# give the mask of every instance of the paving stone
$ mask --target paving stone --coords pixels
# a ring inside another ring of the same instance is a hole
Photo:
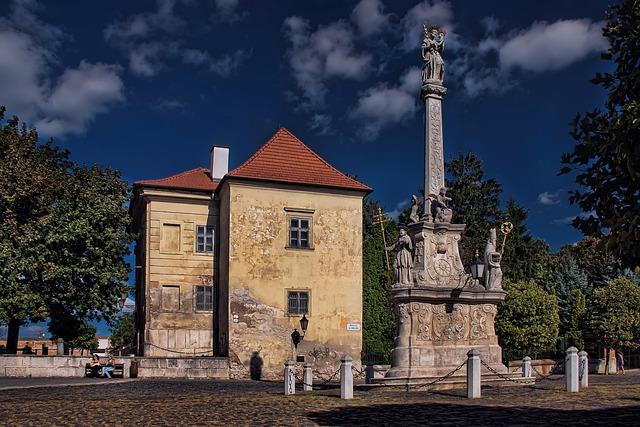
[[[482,399],[472,400],[464,398],[465,390],[452,390],[433,392],[385,388],[366,391],[356,390],[352,401],[341,400],[339,387],[284,397],[281,382],[264,382],[221,380],[146,379],[119,383],[115,380],[107,386],[88,383],[82,386],[3,390],[0,399],[0,425],[110,425],[295,425],[403,425],[468,425],[489,426],[542,424],[547,425],[635,425],[640,417],[640,372],[631,372],[624,376],[591,376],[591,387],[578,393],[565,393],[562,377],[556,377],[557,381],[546,380],[527,387],[483,387]],[[20,379],[10,379],[14,385],[20,383]]]

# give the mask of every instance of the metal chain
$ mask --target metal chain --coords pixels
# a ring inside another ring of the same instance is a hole
[[[409,389],[413,389],[426,388],[434,385],[445,380],[446,379],[450,377],[458,371],[464,366],[465,366],[467,362],[465,361],[448,373],[428,383],[419,385],[413,386],[406,385],[406,391],[409,391]]]
[[[501,373],[497,371],[484,361],[485,360],[480,359],[482,365],[484,366],[491,372],[504,380],[505,380],[517,383],[529,383],[532,381],[529,379],[515,379]]]
[[[339,372],[340,372],[341,368],[338,368],[329,378],[318,384],[309,384],[305,382],[304,383],[304,378],[298,378],[296,375],[296,379],[300,385],[304,385],[312,387],[321,387],[332,381]],[[317,377],[321,378],[316,371],[314,373]]]
[[[558,378],[550,378],[551,376],[556,374],[555,370],[564,364],[564,360],[560,360],[554,364],[550,370],[550,373],[547,375],[542,374],[532,363],[531,367],[539,376],[540,378],[538,379],[543,380],[558,381],[563,379],[562,377]]]
[[[354,378],[361,378],[366,377],[366,368],[361,368],[363,369],[359,370],[354,366],[351,367],[353,368],[351,368],[354,373]]]

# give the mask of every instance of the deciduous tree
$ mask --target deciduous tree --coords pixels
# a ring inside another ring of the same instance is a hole
[[[19,125],[19,120],[15,118],[0,125],[0,318],[9,325],[8,349],[15,351],[20,324],[49,317],[55,331],[58,324],[65,325],[69,331],[80,330],[69,326],[69,318],[81,323],[93,319],[109,319],[114,315],[121,293],[126,291],[128,268],[123,256],[128,255],[131,236],[125,231],[130,219],[125,205],[129,198],[129,187],[116,171],[95,166],[89,167],[77,165],[69,160],[69,153],[55,147],[51,141],[39,145],[37,133]],[[0,123],[3,119],[4,109],[0,109]],[[66,339],[71,340],[75,338],[65,333]]]
[[[613,61],[615,67],[612,73],[597,73],[592,82],[603,87],[608,93],[604,107],[582,115],[578,114],[573,122],[571,135],[577,142],[572,151],[563,155],[561,174],[576,172],[576,182],[580,187],[570,194],[570,202],[578,205],[587,215],[574,218],[573,225],[587,235],[599,237],[604,247],[626,262],[631,268],[640,265],[640,19],[640,5],[637,0],[623,0],[620,4],[613,5],[607,14],[607,23],[603,33],[611,45],[603,59]]]
[[[507,354],[513,357],[521,357],[528,356],[532,358],[539,354],[554,348],[558,334],[559,319],[558,314],[558,308],[555,296],[544,291],[539,285],[532,281],[507,282],[504,287],[508,293],[504,301],[501,305],[496,320],[496,331]]]

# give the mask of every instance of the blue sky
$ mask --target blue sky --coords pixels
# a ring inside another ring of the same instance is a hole
[[[572,147],[568,124],[575,114],[601,106],[606,93],[589,82],[596,71],[606,71],[611,67],[598,56],[608,45],[601,35],[606,1],[590,1],[508,1],[398,1],[382,0],[326,1],[162,0],[105,2],[13,0],[0,3],[0,103],[72,152],[75,161],[119,168],[128,181],[162,177],[207,164],[211,144],[231,146],[231,167],[239,165],[281,126],[287,127],[334,166],[361,179],[375,190],[373,194],[391,213],[405,206],[421,184],[423,142],[422,109],[419,103],[420,32],[422,23],[443,25],[447,31],[444,117],[445,159],[470,150],[480,155],[488,176],[497,178],[504,188],[503,199],[513,198],[529,210],[531,232],[556,248],[581,237],[567,222],[580,211],[567,203],[567,190],[573,188],[573,177],[557,177],[560,154]]]

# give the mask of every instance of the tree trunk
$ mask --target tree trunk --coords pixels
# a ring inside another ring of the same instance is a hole
[[[19,331],[22,321],[18,319],[11,318],[8,323],[8,329],[6,350],[7,354],[17,354],[17,348],[19,336]]]

